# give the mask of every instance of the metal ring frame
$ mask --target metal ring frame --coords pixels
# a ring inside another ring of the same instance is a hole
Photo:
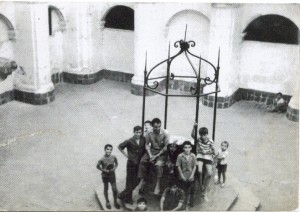
[[[197,44],[193,41],[186,41],[186,30],[184,40],[177,41],[173,44],[175,48],[180,48],[179,52],[173,56],[170,56],[170,43],[169,45],[168,54],[168,58],[162,61],[154,66],[147,72],[147,52],[146,54],[144,74],[143,99],[142,124],[144,133],[145,109],[146,92],[147,90],[165,97],[165,108],[164,125],[164,129],[168,128],[167,127],[168,97],[192,97],[196,98],[196,107],[195,122],[198,123],[199,103],[200,97],[205,96],[212,94],[215,94],[214,101],[213,125],[212,138],[214,141],[215,137],[216,113],[217,107],[217,101],[218,93],[220,90],[218,83],[219,78],[220,50],[220,48],[218,52],[218,62],[216,68],[212,63],[205,59],[200,56],[197,56],[189,51],[189,47],[193,47]],[[170,67],[173,60],[183,53],[194,71],[195,76],[177,76],[171,73]],[[169,94],[169,84],[170,80],[174,80],[176,78],[191,78],[196,79],[196,87],[192,86],[190,89],[190,94]],[[214,78],[212,79],[209,77],[202,78],[200,74],[201,72],[201,62],[204,62],[212,67],[214,71]],[[164,63],[168,63],[167,64],[166,76],[156,77],[150,77],[151,74],[156,68]],[[207,93],[200,93],[200,87],[201,83],[204,85],[210,85],[215,84],[215,91]],[[156,90],[159,85],[158,79],[165,80],[165,84],[166,88],[165,93]],[[189,57],[193,57],[199,59],[199,65],[198,70],[194,67]],[[197,125],[195,128],[195,137],[196,135],[195,141],[196,143],[197,137]],[[153,80],[153,85],[149,85],[149,80]]]

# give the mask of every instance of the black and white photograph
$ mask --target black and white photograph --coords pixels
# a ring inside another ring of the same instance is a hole
[[[22,1],[0,1],[0,211],[297,211],[299,207],[299,126],[300,50],[299,46],[300,2],[217,2],[118,1]]]

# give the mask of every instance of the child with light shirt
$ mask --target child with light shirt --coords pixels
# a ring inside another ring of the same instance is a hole
[[[218,151],[216,156],[215,156],[217,159],[217,164],[216,168],[218,169],[218,179],[217,184],[220,184],[221,184],[221,188],[225,186],[226,176],[227,165],[228,151],[229,143],[227,141],[223,141],[221,144],[221,148]],[[221,174],[223,178],[223,180],[222,184],[221,183]]]
[[[195,154],[191,153],[192,147],[192,145],[190,141],[186,141],[182,144],[184,152],[178,155],[176,163],[176,165],[178,169],[179,180],[181,181],[181,186],[185,192],[186,198],[185,205],[186,203],[186,208],[189,207],[193,207],[193,194],[192,190],[194,185],[194,176],[196,169],[196,167],[197,163]]]

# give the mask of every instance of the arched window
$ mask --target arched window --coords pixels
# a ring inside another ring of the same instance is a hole
[[[105,23],[104,27],[111,28],[121,29],[130,30],[134,30],[134,10],[128,7],[124,6],[115,6],[109,11],[105,18]]]
[[[65,29],[66,25],[65,20],[62,14],[59,9],[53,6],[49,6],[48,9],[48,17],[49,31],[49,35],[54,35],[52,34],[56,31],[63,31]]]
[[[244,40],[260,41],[265,42],[281,43],[292,44],[298,44],[298,36],[299,30],[297,26],[290,20],[282,16],[278,15],[264,15],[257,18],[250,23],[243,32],[245,33]]]
[[[2,42],[3,38],[5,41],[7,37],[10,40],[14,40],[15,38],[15,30],[11,22],[2,14],[0,14],[0,27],[2,28],[1,30],[5,29],[6,27],[6,30],[0,33],[0,39]]]

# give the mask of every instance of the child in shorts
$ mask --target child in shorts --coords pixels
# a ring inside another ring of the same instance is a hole
[[[213,140],[211,140],[208,136],[208,129],[205,127],[201,127],[199,130],[199,137],[201,137],[197,139],[196,146],[196,154],[199,177],[199,183],[202,193],[203,198],[207,201],[208,201],[207,197],[206,196],[206,189],[210,182],[212,174],[212,165],[215,153],[215,151],[213,145]],[[192,131],[191,136],[195,139],[196,135],[195,128],[196,130],[197,123],[195,123]],[[206,172],[205,176],[201,176],[203,175],[202,171],[205,166]]]
[[[227,165],[228,151],[229,143],[227,141],[223,141],[221,144],[221,148],[218,151],[217,155],[215,156],[217,159],[217,164],[216,168],[218,169],[218,179],[217,184],[220,184],[221,184],[221,188],[225,186],[226,176]],[[222,174],[223,180],[222,184],[221,183],[221,176]]]
[[[176,165],[178,169],[178,173],[181,186],[184,191],[186,196],[185,201],[186,208],[191,207],[193,207],[193,194],[192,190],[194,185],[194,176],[196,169],[196,163],[197,163],[195,154],[191,153],[192,147],[192,145],[190,141],[185,141],[182,145],[184,151],[180,154],[179,154],[177,158]]]
[[[115,172],[116,167],[117,169],[118,163],[117,158],[113,155],[111,153],[113,149],[112,145],[108,144],[106,144],[104,148],[105,152],[105,155],[98,161],[97,168],[98,169],[103,172],[102,173],[102,178],[104,185],[104,194],[106,202],[106,208],[111,209],[110,200],[109,202],[108,193],[108,184],[110,183],[112,188],[115,208],[119,210],[120,206],[117,201],[117,190]]]

